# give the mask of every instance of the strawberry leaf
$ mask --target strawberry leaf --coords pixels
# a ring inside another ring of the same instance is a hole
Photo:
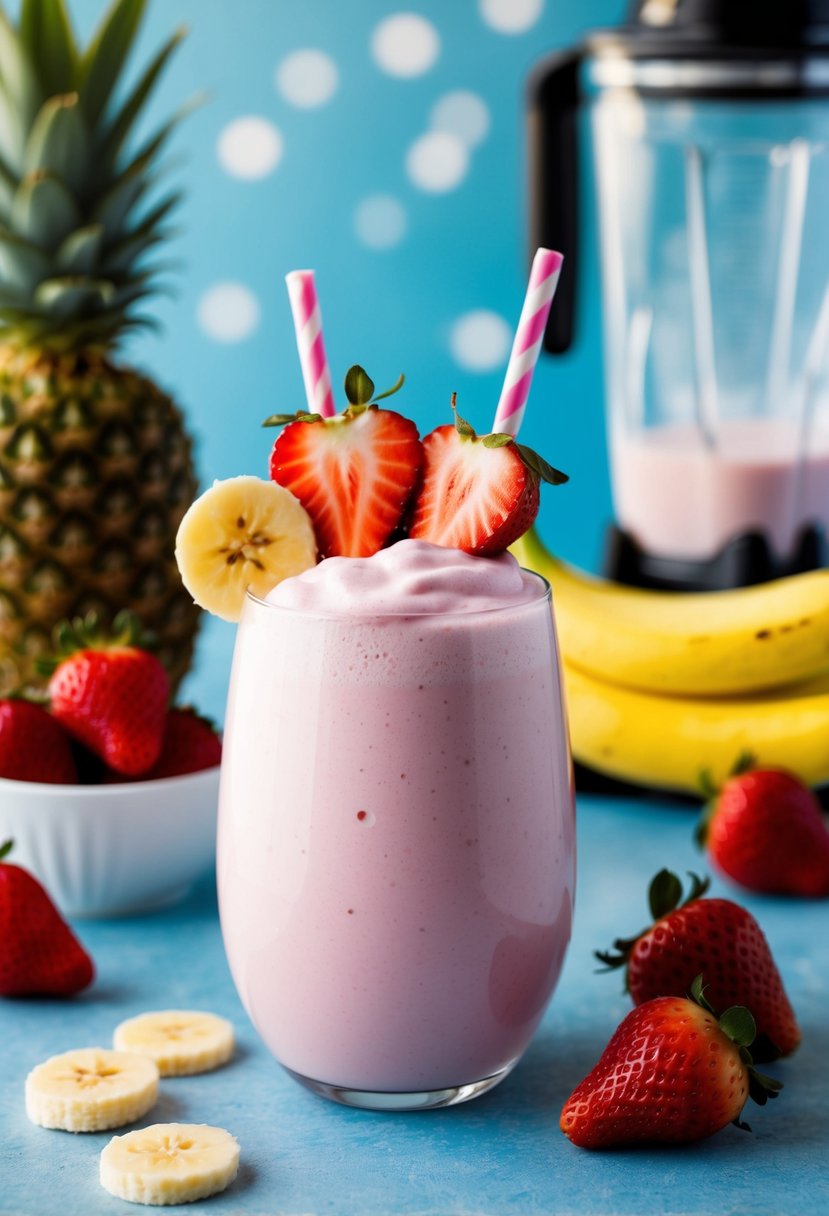
[[[483,446],[490,448],[499,448],[514,442],[514,437],[505,433],[493,433],[486,436],[482,439]]]
[[[13,848],[14,843],[12,839],[8,839],[0,845],[0,861],[6,858]]]
[[[374,383],[365,371],[360,365],[353,365],[346,374],[344,385],[347,399],[351,405],[367,405],[372,399],[375,387]]]
[[[756,1070],[752,1065],[748,1067],[749,1080],[749,1094],[753,1101],[759,1105],[765,1105],[767,1101],[776,1098],[783,1087],[783,1083]]]
[[[718,795],[720,791],[713,779],[709,769],[704,769],[700,771],[698,778],[698,784],[700,792],[704,799],[708,801],[715,799]]]
[[[477,439],[477,435],[474,429],[465,419],[461,417],[457,409],[457,393],[453,392],[451,396],[451,406],[454,416],[454,425],[457,432],[463,437],[473,439]]]
[[[662,869],[654,877],[650,885],[648,895],[649,907],[654,920],[659,920],[677,908],[682,897],[682,884],[677,875],[667,869]]]
[[[706,894],[710,887],[711,883],[710,877],[701,878],[696,873],[688,871],[688,876],[691,880],[691,889],[681,905],[684,907],[701,898]]]
[[[317,421],[322,421],[322,417],[319,413],[314,413],[307,411],[299,410],[291,414],[280,413],[271,415],[262,422],[262,427],[269,427],[282,426],[295,421],[304,421],[308,422]]]
[[[755,1019],[747,1008],[743,1006],[736,1005],[728,1008],[721,1016],[718,1021],[721,1030],[739,1047],[749,1047],[756,1037],[756,1026]]]
[[[374,396],[373,400],[376,402],[387,398],[398,392],[402,387],[405,382],[405,376],[401,373],[394,385],[390,388]]]
[[[742,775],[757,767],[757,757],[749,750],[744,750],[737,758],[729,773],[730,778]]]
[[[617,952],[607,951],[594,951],[594,957],[604,965],[596,969],[596,973],[601,973],[619,968],[627,965],[631,952],[642,934],[629,939],[615,939],[612,949]],[[627,981],[624,988],[627,989]],[[648,931],[643,929],[643,933]]]
[[[702,972],[695,977],[690,987],[688,996],[691,1000],[716,1018],[716,1012],[711,1004],[705,995],[705,987]]]
[[[533,450],[525,445],[516,442],[516,446],[525,464],[543,481],[549,484],[556,485],[564,484],[569,481],[569,476],[552,466]]]

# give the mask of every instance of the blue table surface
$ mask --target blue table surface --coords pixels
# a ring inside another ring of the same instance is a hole
[[[629,1007],[617,975],[595,975],[591,950],[647,923],[644,890],[651,874],[665,863],[680,871],[701,867],[690,838],[692,817],[684,808],[583,797],[579,801],[579,884],[574,938],[558,990],[526,1057],[502,1085],[481,1099],[447,1110],[393,1116],[347,1110],[307,1093],[284,1074],[258,1040],[236,996],[223,955],[212,880],[206,878],[180,907],[132,919],[78,923],[78,931],[96,959],[100,977],[89,992],[72,1001],[1,1001],[2,1087],[0,1091],[0,1211],[5,1216],[115,1216],[139,1210],[104,1193],[97,1180],[98,1154],[111,1133],[73,1135],[32,1126],[24,1113],[23,1084],[27,1071],[44,1058],[72,1047],[109,1044],[115,1023],[147,1008],[213,1009],[235,1023],[239,1046],[235,1061],[213,1074],[163,1081],[161,1099],[146,1121],[208,1122],[229,1128],[242,1144],[242,1163],[236,1183],[222,1195],[187,1206],[186,1211],[265,1216],[381,1216],[563,1216],[738,1213],[750,1216],[829,1212],[829,1106],[825,1092],[829,1038],[829,905],[738,896],[757,915],[773,948],[803,1029],[803,1045],[792,1059],[767,1068],[786,1083],[777,1102],[748,1112],[751,1135],[730,1126],[712,1140],[682,1148],[590,1153],[571,1146],[557,1128],[562,1101],[597,1059],[612,1031]],[[735,895],[715,882],[716,893]]]

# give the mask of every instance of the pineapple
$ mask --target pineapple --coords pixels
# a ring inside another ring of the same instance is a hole
[[[61,619],[96,612],[104,621],[129,606],[156,638],[174,687],[189,667],[199,612],[180,582],[173,554],[176,527],[196,492],[190,443],[175,403],[146,376],[113,360],[120,338],[153,321],[135,309],[156,290],[159,268],[146,258],[168,236],[168,219],[180,198],[175,192],[153,202],[160,153],[181,114],[175,116],[139,148],[130,148],[133,128],[156,81],[182,37],[175,32],[125,95],[119,97],[119,80],[147,0],[114,0],[86,50],[76,46],[64,0],[23,0],[16,29],[0,7],[0,695],[37,682],[37,660],[52,649],[52,629]]]

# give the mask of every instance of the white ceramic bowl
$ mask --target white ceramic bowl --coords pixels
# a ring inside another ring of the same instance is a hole
[[[121,915],[152,909],[181,899],[194,881],[209,868],[215,857],[219,767],[191,774],[152,781],[105,785],[60,785],[0,779],[0,843],[12,837],[15,847],[8,859],[33,871],[65,916],[94,917]]]

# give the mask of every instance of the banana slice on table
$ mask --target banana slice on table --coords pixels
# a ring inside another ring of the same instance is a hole
[[[43,1127],[78,1132],[93,1132],[123,1126],[141,1117],[155,1104],[158,1093],[159,1071],[153,1060],[136,1054],[99,1048],[75,1049],[52,1057],[34,1068],[28,1075],[25,1085],[26,1112],[31,1121]]]
[[[118,1051],[138,1053],[153,1060],[162,1076],[190,1075],[211,1070],[227,1062],[234,1053],[234,1031],[230,1022],[214,1014],[195,1011],[170,1010],[145,1013],[122,1022],[114,1032],[114,1046]]]
[[[130,1202],[151,1205],[171,1205],[202,1199],[224,1190],[237,1176],[240,1152],[239,1143],[225,1130],[207,1125],[170,1123],[154,1125],[113,1137],[100,1154],[100,1182],[108,1192]]]
[[[217,482],[193,502],[181,521],[176,540],[176,558],[183,583],[197,604],[217,616],[233,622],[239,621],[247,590],[262,598],[284,578],[298,574],[316,563],[317,545],[310,516],[290,491],[274,482],[251,476],[241,476]]]

